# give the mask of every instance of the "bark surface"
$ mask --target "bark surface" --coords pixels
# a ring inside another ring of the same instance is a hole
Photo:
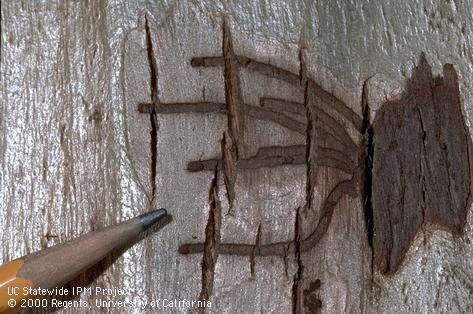
[[[143,1],[102,0],[98,1],[1,1],[0,58],[0,262],[5,262],[155,208],[166,207],[174,221],[123,252],[118,252],[74,280],[70,285],[128,289],[131,293],[113,298],[82,294],[79,298],[92,304],[95,312],[152,313],[151,300],[209,300],[212,306],[204,312],[351,313],[431,312],[472,312],[473,275],[473,236],[470,208],[463,203],[470,190],[464,151],[473,115],[472,1],[314,1]],[[379,190],[392,194],[388,182],[384,187],[374,178],[388,175],[384,163],[366,163],[367,157],[382,158],[375,152],[397,129],[392,125],[402,120],[395,104],[409,104],[409,82],[422,52],[432,68],[432,77],[443,76],[443,85],[434,80],[428,95],[434,98],[435,111],[403,109],[415,121],[398,134],[415,135],[416,144],[424,138],[427,146],[411,154],[441,156],[433,163],[422,163],[423,182],[412,189],[425,187],[424,224],[410,217],[417,231],[404,234],[410,245],[396,246],[402,237],[379,238],[379,204],[389,204]],[[94,307],[101,300],[148,302],[147,309]],[[454,64],[459,89],[450,94],[451,70],[442,73],[443,64]],[[451,155],[429,150],[428,140],[441,138]],[[443,167],[451,170],[441,176],[450,192],[425,167]],[[189,312],[189,308],[161,308],[167,312]],[[449,115],[442,114],[453,98],[455,105]],[[61,313],[77,313],[78,309],[57,309]],[[372,200],[371,211],[365,200]]]

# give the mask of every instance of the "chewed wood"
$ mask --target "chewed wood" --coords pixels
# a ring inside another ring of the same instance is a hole
[[[398,101],[385,103],[377,115],[373,125],[374,133],[373,192],[374,235],[374,260],[379,269],[384,273],[392,273],[397,270],[414,237],[423,224],[430,223],[444,227],[455,235],[461,234],[465,224],[470,195],[470,139],[462,112],[457,75],[452,65],[444,65],[443,77],[433,78],[430,67],[425,58],[421,57],[420,63],[415,69],[404,96]]]
[[[239,171],[269,167],[305,165],[307,170],[305,210],[315,210],[312,205],[317,169],[321,167],[338,169],[349,177],[337,183],[324,200],[319,211],[319,219],[307,234],[301,234],[297,227],[295,239],[274,243],[262,244],[259,235],[255,243],[220,243],[218,239],[206,237],[205,243],[185,243],[178,248],[181,254],[204,253],[204,261],[214,260],[221,254],[250,256],[252,266],[257,256],[286,256],[293,253],[300,263],[300,252],[309,251],[318,244],[329,228],[335,207],[344,196],[360,199],[364,210],[367,235],[373,251],[373,263],[382,274],[391,274],[397,271],[415,235],[424,223],[437,224],[457,235],[462,234],[470,198],[470,139],[462,112],[457,77],[453,66],[445,65],[443,78],[432,78],[430,67],[423,55],[408,85],[404,97],[400,100],[383,104],[371,125],[369,104],[364,86],[360,105],[364,116],[358,115],[342,101],[305,75],[305,66],[301,57],[301,71],[297,74],[275,66],[235,54],[231,34],[228,27],[224,22],[223,31],[222,56],[195,57],[191,61],[192,67],[213,67],[224,71],[225,102],[164,103],[159,100],[156,91],[152,88],[153,102],[139,104],[138,111],[151,114],[208,113],[227,115],[227,124],[221,144],[221,155],[210,159],[188,161],[187,168],[188,172],[215,171],[213,185],[219,172],[223,174],[228,199],[231,209],[235,196],[235,183]],[[247,136],[243,116],[275,123],[288,130],[306,136],[306,145],[271,146],[259,147],[255,155],[243,159],[241,152],[243,140]],[[266,96],[260,97],[258,106],[243,103],[239,73],[242,68],[288,83],[304,94],[304,103]],[[211,287],[213,275],[205,273],[206,287]],[[355,130],[361,139],[357,143],[350,135],[350,130]],[[298,292],[300,275],[294,281]],[[156,74],[155,61],[149,64]],[[209,249],[209,243],[218,243]]]

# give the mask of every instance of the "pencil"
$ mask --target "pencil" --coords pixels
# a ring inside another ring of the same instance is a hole
[[[126,221],[97,231],[91,232],[72,240],[12,261],[0,266],[0,314],[18,304],[20,300],[29,297],[25,292],[30,288],[37,288],[50,289],[64,284],[102,259],[114,250],[128,243],[141,233],[163,218],[167,216],[166,209],[157,209]]]

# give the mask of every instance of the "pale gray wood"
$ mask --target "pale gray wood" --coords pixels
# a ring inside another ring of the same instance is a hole
[[[81,286],[92,278],[92,287],[129,288],[132,294],[112,299],[142,302],[166,298],[196,300],[201,292],[202,254],[183,255],[176,252],[181,243],[204,241],[209,210],[208,197],[213,172],[186,172],[187,161],[220,157],[220,142],[227,125],[225,114],[158,114],[156,193],[152,196],[151,176],[150,116],[136,112],[138,103],[151,101],[150,76],[145,25],[147,19],[157,64],[159,97],[162,102],[225,102],[222,68],[191,68],[192,56],[222,56],[222,17],[227,17],[236,53],[298,73],[301,46],[309,77],[348,104],[353,111],[361,115],[361,87],[366,79],[373,117],[381,103],[397,96],[422,50],[438,75],[443,63],[453,63],[458,73],[467,121],[473,120],[471,51],[472,39],[471,1],[319,1],[313,4],[303,1],[185,1],[27,2],[1,1],[0,212],[0,260],[4,262],[98,228],[131,217],[156,206],[166,207],[173,216],[173,222],[125,252],[99,276],[95,274],[103,265],[74,282]],[[471,214],[464,236],[455,239],[448,233],[427,227],[417,236],[399,273],[387,278],[372,270],[360,199],[345,196],[336,208],[329,229],[316,248],[302,254],[302,291],[318,279],[322,283],[313,296],[321,300],[323,313],[471,312],[473,272]],[[222,202],[221,241],[254,244],[261,225],[261,244],[294,239],[296,209],[305,203],[306,169],[304,165],[240,171],[235,185],[235,203],[230,216],[222,172],[218,175],[219,197]],[[292,312],[293,278],[299,266],[295,257],[255,257],[255,273],[251,274],[250,257],[217,256],[210,312]],[[305,144],[305,137],[267,121],[246,118],[243,155],[252,157],[260,146]],[[261,95],[302,102],[304,96],[288,84],[242,69],[241,86],[244,101],[255,106]],[[320,216],[319,209],[329,190],[344,176],[331,168],[318,170],[312,211],[303,213],[302,235],[309,233]],[[102,309],[106,312],[154,312],[152,308]],[[355,129],[347,127],[354,141],[360,139]],[[81,299],[93,302],[99,297],[82,295]],[[188,312],[174,307],[166,312]],[[73,308],[62,312],[78,312]]]

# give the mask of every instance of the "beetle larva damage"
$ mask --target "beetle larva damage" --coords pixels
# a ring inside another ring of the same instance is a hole
[[[138,104],[138,111],[152,115],[184,113],[211,113],[227,115],[227,122],[221,155],[210,159],[189,161],[186,169],[191,172],[215,171],[222,172],[230,208],[235,196],[235,181],[240,170],[293,165],[307,167],[305,211],[319,210],[319,219],[313,223],[313,228],[297,235],[297,240],[290,239],[281,242],[265,243],[220,243],[212,251],[214,255],[223,254],[248,256],[252,262],[258,256],[297,256],[315,247],[326,233],[330,225],[335,207],[343,197],[360,198],[364,208],[368,242],[372,251],[373,265],[383,274],[388,275],[396,272],[417,232],[425,224],[432,224],[450,231],[455,236],[462,234],[470,201],[471,176],[470,172],[471,140],[463,115],[457,75],[453,66],[449,64],[444,66],[442,77],[433,77],[431,69],[423,53],[401,99],[383,103],[371,124],[370,109],[364,83],[361,99],[362,117],[340,99],[325,89],[307,75],[302,57],[299,74],[248,57],[236,54],[228,25],[223,23],[222,56],[193,57],[191,67],[210,67],[222,72],[225,84],[225,102],[164,103],[159,100],[156,81],[152,79],[151,93],[153,104]],[[270,121],[290,131],[306,136],[306,144],[296,143],[286,146],[260,146],[254,156],[240,156],[239,149],[247,136],[242,117]],[[243,68],[289,84],[297,91],[304,94],[304,103],[261,95],[258,105],[243,102],[239,73]],[[315,171],[322,167],[340,170],[347,178],[337,183],[329,192],[318,209],[312,207],[312,194],[316,185]],[[184,243],[178,248],[181,254],[205,253],[205,243]],[[155,60],[150,57],[150,73],[158,73]],[[361,135],[361,141],[355,141],[350,135],[351,130]],[[150,37],[147,29],[148,46],[152,48]]]
[[[374,143],[372,196],[374,221],[374,237],[373,242],[374,262],[382,273],[387,274],[395,272],[401,263],[414,237],[423,224],[430,223],[447,229],[455,236],[462,234],[470,201],[470,156],[471,146],[469,134],[462,112],[459,89],[456,71],[451,64],[446,64],[443,69],[443,77],[432,77],[431,67],[422,53],[418,66],[414,70],[402,99],[385,103],[378,112],[373,123]]]

